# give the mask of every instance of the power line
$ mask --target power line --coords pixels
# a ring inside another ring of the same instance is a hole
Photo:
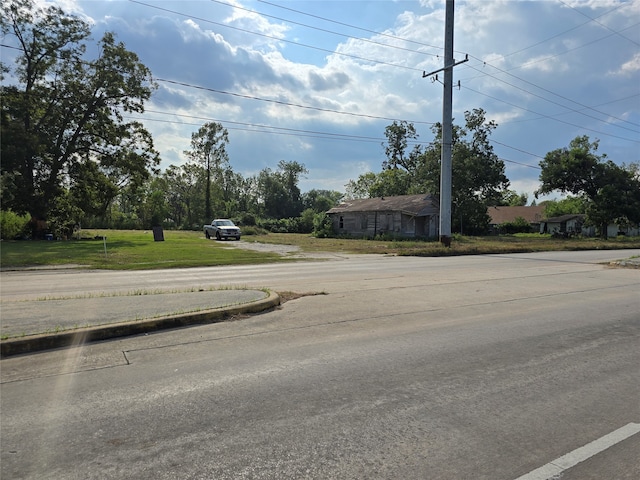
[[[626,138],[592,129],[561,120],[549,115],[542,114],[526,108],[514,104],[493,96],[480,92],[464,85],[461,87],[473,92],[486,97],[525,111],[538,115],[543,118],[547,118],[555,121],[561,123],[574,127],[607,136],[635,143],[640,143],[640,140]]]
[[[138,0],[128,0],[131,2],[151,8],[197,20],[222,27],[274,40],[278,42],[282,42],[304,47],[337,55],[355,59],[371,63],[390,66],[415,71],[421,71],[423,70],[398,64],[390,63],[349,54],[297,42],[262,33],[256,32],[246,29],[225,24],[200,17],[195,16],[172,10],[154,5],[147,4]]]
[[[522,52],[547,42],[553,39],[564,35],[570,32],[578,29],[594,21],[598,18],[601,18],[612,13],[620,8],[626,4],[622,3],[610,10],[581,24],[559,33],[538,42],[505,55],[502,55],[502,59]],[[522,68],[521,66],[517,67],[513,69]]]
[[[593,18],[578,10],[574,7],[568,4],[562,0],[557,0],[561,3],[567,7],[570,8],[591,21],[596,23],[601,26],[619,36],[629,41],[637,46],[640,46],[640,43],[639,43],[632,39],[623,35],[619,32],[612,29],[606,25],[596,19],[600,17]],[[621,4],[620,6],[625,5]]]
[[[616,120],[636,126],[640,126],[638,124],[621,119],[571,99],[562,95],[558,94],[512,74],[507,71],[485,62],[483,63],[511,77],[557,97],[580,106],[584,110],[590,110],[600,114],[605,115]],[[554,104],[572,112],[588,117],[600,122],[609,124],[611,123],[601,119],[572,108],[529,91],[508,82],[495,76],[487,74],[490,77],[505,84],[548,102]],[[631,129],[614,123],[613,126],[627,130],[628,130],[634,133],[640,133],[636,130]],[[468,67],[474,70],[480,72],[476,67],[470,66]],[[471,57],[480,61],[477,57]]]
[[[138,0],[129,0],[130,2],[153,8],[217,25],[276,40],[295,44],[296,45],[319,50],[353,58],[369,62],[413,70],[419,70],[411,67],[368,59],[353,55],[347,54],[287,40],[241,28],[231,26],[157,6],[147,4]],[[593,109],[576,101],[570,99],[511,74],[506,71],[485,62],[478,58],[471,55],[471,57],[502,72],[541,90],[575,104],[579,105],[584,110],[592,110],[600,114],[616,120],[636,126],[640,126],[633,123]],[[519,89],[527,93],[571,111],[588,117],[600,122],[611,124],[611,123],[596,117],[587,114],[523,89],[507,82],[497,77],[485,74],[514,88]],[[332,20],[324,17],[320,17],[287,7],[280,6],[272,3],[260,0],[264,3],[280,8],[326,21],[362,30],[371,33],[380,34],[379,32]],[[216,3],[232,6],[238,8],[262,15],[261,13],[228,4],[219,0],[210,0]],[[636,131],[620,125],[613,124],[613,126],[631,131],[638,134]],[[393,35],[383,34],[395,39],[405,41],[410,41]],[[275,18],[284,21],[290,21],[279,17],[273,17],[269,15],[264,16]],[[291,22],[311,28],[316,28],[308,25],[295,22]],[[422,45],[437,48],[426,44],[421,44],[418,42],[413,42]],[[380,45],[395,48],[394,46],[386,45],[377,43]],[[425,53],[423,52],[408,50],[417,53]],[[473,69],[481,73],[478,69],[470,66]],[[331,32],[340,35],[344,35],[336,32]]]
[[[380,120],[399,121],[402,119],[395,118],[347,112],[299,104],[277,100],[230,92],[215,89],[167,79],[157,78],[156,81],[168,83],[206,91],[247,99],[254,100],[299,108],[317,111],[337,114],[364,118]],[[412,123],[432,125],[435,123],[415,120],[407,120]]]
[[[356,29],[375,34],[388,36],[397,40],[410,41],[410,40],[395,36],[381,33],[373,30],[366,29],[350,24],[311,14],[298,10],[282,6],[263,0],[257,0],[263,3],[279,8],[315,18]],[[488,65],[519,80],[526,82],[526,83],[565,100],[578,105],[585,110],[591,110],[595,112],[625,123],[640,127],[639,125],[596,110],[566,97],[555,93],[549,90],[539,86],[531,82],[526,81],[514,75],[509,74],[508,72],[485,62],[482,64]],[[600,122],[611,124],[611,123],[596,117],[591,116],[562,104],[549,100],[546,98],[532,93],[498,78],[493,76],[490,76],[514,88],[520,89],[526,93],[536,96],[541,99],[562,107],[566,109],[586,116]],[[598,23],[596,19],[609,14],[621,7],[623,5],[620,5],[604,13],[598,17],[593,18],[589,18],[589,21],[584,23],[586,24],[594,21]],[[279,20],[290,22],[296,24],[303,25],[310,28],[317,28],[304,24],[302,24],[278,17],[273,17],[265,14],[265,16],[278,19]],[[639,133],[637,131],[618,125],[613,124],[613,126],[631,131],[635,133]],[[551,39],[573,30],[572,28],[568,30],[550,38]],[[418,42],[413,42],[419,45],[428,46],[434,48],[440,48]],[[219,3],[225,3],[218,0],[210,0]],[[530,47],[523,48],[517,52],[523,51]],[[423,53],[415,50],[408,50],[417,53]],[[469,68],[479,71],[471,65]],[[548,39],[534,45],[534,46],[549,40]],[[483,61],[478,58],[471,56],[481,62]],[[589,45],[591,43],[595,43],[595,41],[584,45],[583,46]],[[574,28],[574,29],[584,25],[584,24]],[[595,40],[600,42],[601,39]],[[554,58],[552,56],[547,58]],[[515,67],[517,68],[523,68],[522,67]],[[324,29],[319,29],[325,31]]]
[[[305,136],[313,138],[319,138],[341,140],[367,142],[379,142],[385,139],[381,137],[376,137],[355,135],[300,129],[272,126],[268,125],[217,119],[205,117],[173,113],[154,110],[145,110],[145,113],[153,113],[161,115],[172,115],[177,117],[181,117],[210,122],[217,122],[225,125],[225,128],[261,133],[276,134],[294,136]],[[154,121],[164,123],[178,123],[182,125],[202,125],[200,124],[181,122],[175,122],[171,120],[150,118],[143,118],[143,120]],[[244,127],[254,127],[252,128],[226,127],[227,123]],[[136,117],[128,117],[140,120],[142,118]],[[270,129],[268,130],[256,130],[258,129]]]
[[[340,134],[309,130],[295,129],[258,124],[218,119],[151,110],[145,110],[145,113],[153,113],[165,115],[189,118],[221,123],[227,130],[242,131],[252,133],[277,135],[312,138],[329,140],[348,141],[368,143],[378,143],[385,140],[383,137],[374,137]],[[133,120],[185,125],[201,126],[201,123],[179,122],[172,120],[142,117],[126,116],[122,117]],[[508,159],[498,156],[498,159],[505,162],[539,170],[539,166]],[[539,158],[544,158],[537,155],[492,139],[491,138],[490,142]],[[233,127],[228,127],[227,124],[268,129],[270,130],[257,130],[253,128]],[[409,141],[408,144],[413,145],[424,145],[424,143],[416,141]]]
[[[257,0],[263,3],[279,8],[325,21],[345,26],[378,35],[383,35],[398,40],[416,43],[416,44],[433,48],[441,48],[418,42],[414,42],[404,38],[386,34],[372,30],[366,29],[350,24],[311,14],[302,11],[279,5],[263,0]],[[640,127],[639,125],[596,110],[566,97],[555,93],[549,90],[510,74],[506,71],[485,62],[476,57],[471,57],[502,72],[510,75],[519,80],[524,81],[529,84],[546,92],[578,105],[586,110],[591,110],[619,121]],[[621,4],[597,17],[593,18],[586,16],[589,20],[585,23],[537,43],[529,47],[526,47],[510,54],[503,56],[504,57],[518,53],[532,47],[540,44],[569,32],[589,23],[594,22],[601,24],[597,19],[609,14],[622,7],[625,4]],[[543,100],[548,101],[568,110],[585,115],[597,121],[607,123],[611,123],[598,118],[584,114],[577,110],[568,107],[559,103],[551,101],[541,96],[537,97]],[[583,45],[556,55],[544,58],[546,59],[567,53],[575,49],[583,47],[609,37],[609,36],[601,38]],[[524,91],[529,94],[536,95],[521,88],[503,81],[497,77],[491,76],[497,80],[502,81],[513,88],[517,88]],[[305,24],[301,24],[277,17],[272,17],[265,14],[265,16],[305,26],[311,28],[316,28]],[[613,125],[636,133],[639,132],[617,125]],[[531,62],[515,68],[521,68],[534,62]],[[417,53],[423,53],[415,50],[408,50]],[[224,3],[218,0],[211,0],[220,3]],[[479,71],[472,66],[469,66],[473,69]],[[619,33],[614,31],[614,34]],[[607,29],[612,30],[605,26]]]
[[[409,52],[437,57],[439,55],[423,52],[418,50],[405,48],[400,46],[387,44],[364,38],[356,37],[342,33],[318,27],[272,15],[242,7],[242,6],[232,4],[218,0],[209,0],[212,2],[231,7],[237,9],[257,14],[264,17],[270,18],[311,29],[335,35],[368,43],[388,48],[392,48]],[[406,41],[398,37],[395,38]]]
[[[306,16],[355,29],[361,31],[406,42],[415,44],[421,46],[438,49],[439,50],[444,50],[444,47],[440,46],[436,46],[417,41],[412,40],[381,32],[364,28],[350,24],[320,16],[308,13],[288,7],[287,7],[263,0],[257,0],[258,2],[273,6],[274,7],[286,10]]]

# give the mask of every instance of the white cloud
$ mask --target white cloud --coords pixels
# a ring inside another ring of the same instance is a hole
[[[623,63],[617,71],[609,72],[609,75],[619,75],[630,76],[639,71],[640,71],[640,53],[636,53],[628,62]]]
[[[303,162],[311,172],[301,184],[306,188],[334,188],[342,191],[345,183],[367,171],[379,171],[385,153],[380,144],[389,121],[370,118],[375,116],[425,122],[441,122],[442,86],[421,77],[423,72],[443,67],[444,2],[437,0],[414,2],[372,2],[366,16],[354,3],[343,2],[339,19],[334,10],[317,10],[319,2],[297,1],[294,8],[379,32],[375,34],[257,3],[250,4],[256,11],[237,9],[212,2],[166,1],[152,4],[162,9],[125,2],[62,0],[55,3],[85,14],[96,23],[95,39],[105,30],[111,30],[152,69],[155,77],[191,84],[192,88],[161,82],[147,109],[166,113],[144,114],[176,123],[146,122],[164,159],[163,168],[181,159],[193,131],[208,119],[239,122],[380,139],[365,141],[325,139],[230,130],[230,160],[235,169],[246,175],[268,166],[274,169],[281,158]],[[460,59],[468,52],[470,60],[453,71],[463,88],[454,92],[454,115],[459,125],[465,111],[482,106],[499,125],[493,137],[515,148],[540,155],[569,143],[578,133],[600,139],[600,151],[615,153],[614,160],[637,160],[639,136],[633,124],[640,124],[639,105],[630,101],[615,101],[637,94],[640,57],[637,46],[611,29],[633,38],[634,30],[628,28],[640,21],[640,0],[621,3],[617,0],[566,1],[573,9],[558,2],[495,0],[457,1],[455,12],[455,58]],[[530,192],[537,188],[537,170],[507,165],[513,190]],[[218,91],[369,116],[345,115],[224,94]],[[263,16],[260,11],[359,38],[339,36]],[[507,159],[536,165],[539,160],[517,150],[508,150]],[[424,144],[432,139],[428,124],[416,124]],[[323,50],[308,49],[288,42],[294,40]],[[585,108],[599,105],[605,116]],[[587,19],[583,14],[596,18],[607,27]],[[190,119],[173,115],[184,114],[202,118]],[[244,8],[242,1],[230,0]]]

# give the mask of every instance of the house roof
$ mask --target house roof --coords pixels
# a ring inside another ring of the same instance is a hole
[[[490,224],[494,225],[498,225],[509,222],[513,222],[516,218],[520,217],[524,219],[529,223],[540,223],[544,217],[544,205],[538,206],[505,206],[489,207],[487,212],[490,217]]]
[[[348,212],[368,212],[399,211],[406,214],[414,216],[425,216],[437,214],[439,210],[438,200],[432,195],[428,194],[419,194],[417,195],[407,195],[388,197],[380,197],[364,199],[357,199],[346,201],[328,211],[327,214],[336,214]]]
[[[583,219],[587,216],[583,214],[565,214],[567,215],[556,216],[558,217],[553,217],[543,220],[547,223],[563,223],[573,219]]]

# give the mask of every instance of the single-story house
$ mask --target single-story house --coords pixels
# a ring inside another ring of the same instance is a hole
[[[348,200],[329,210],[327,214],[332,220],[334,232],[338,234],[373,237],[380,234],[389,234],[401,237],[437,237],[439,225],[439,207],[438,200],[431,194],[419,194],[417,195],[408,195]]]
[[[592,237],[597,235],[596,227],[591,225],[587,226],[584,225],[585,218],[585,214],[569,214],[542,220],[540,227],[540,233],[576,234],[580,234],[587,237]],[[640,230],[637,226],[621,227],[611,222],[607,227],[607,238],[613,238],[621,235],[636,236],[640,234]]]
[[[497,206],[489,207],[487,211],[490,218],[489,227],[496,232],[502,224],[514,222],[517,218],[522,218],[529,223],[534,231],[538,230],[541,221],[543,220],[545,207],[543,204],[539,206]]]
[[[607,238],[614,238],[620,235],[633,236],[638,236],[640,233],[638,226],[629,226],[623,227],[613,223],[607,225]],[[597,235],[596,227],[591,225],[589,226],[582,226],[582,236],[592,237]]]
[[[583,226],[585,219],[585,214],[567,214],[559,216],[545,219],[540,223],[540,233],[575,234],[583,234]]]

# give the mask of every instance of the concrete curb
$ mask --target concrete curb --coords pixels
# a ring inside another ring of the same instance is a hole
[[[190,313],[158,317],[147,319],[117,323],[77,329],[50,334],[42,334],[4,340],[0,342],[0,358],[52,349],[81,345],[87,343],[134,335],[142,334],[167,329],[184,327],[192,325],[201,325],[221,322],[230,317],[236,315],[262,312],[279,306],[281,302],[280,296],[274,292],[269,292],[267,298],[244,304],[217,308]]]

